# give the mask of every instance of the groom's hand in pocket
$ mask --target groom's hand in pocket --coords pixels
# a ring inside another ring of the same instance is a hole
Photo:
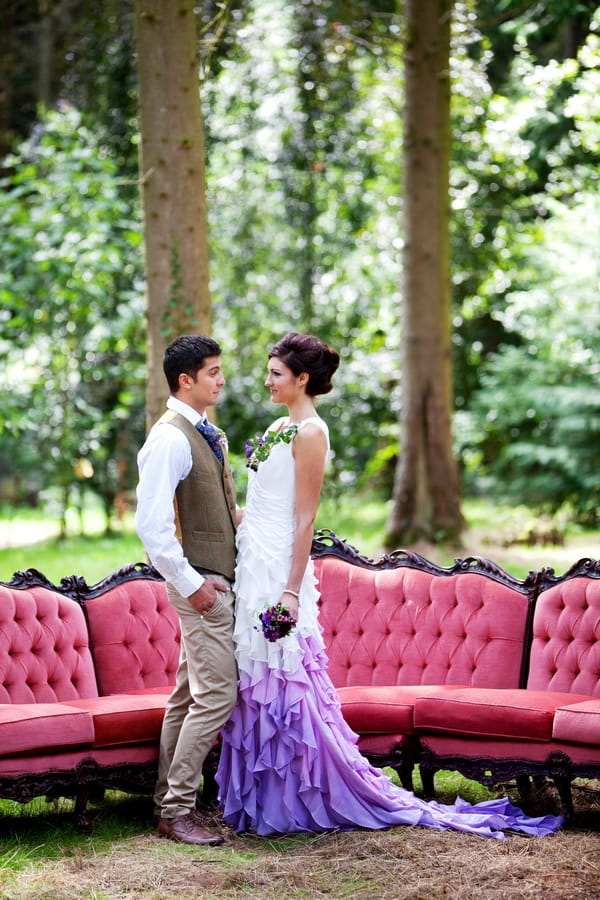
[[[193,608],[198,612],[202,614],[208,613],[213,606],[217,598],[217,591],[226,593],[229,589],[221,583],[213,579],[207,578],[200,587],[192,594],[188,597],[188,601]]]

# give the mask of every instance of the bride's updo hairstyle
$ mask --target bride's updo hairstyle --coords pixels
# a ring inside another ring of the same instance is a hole
[[[333,387],[331,380],[339,364],[339,354],[332,348],[318,338],[312,335],[290,332],[273,347],[269,354],[269,358],[278,357],[297,377],[305,371],[309,376],[306,389],[306,393],[311,396],[329,393]]]

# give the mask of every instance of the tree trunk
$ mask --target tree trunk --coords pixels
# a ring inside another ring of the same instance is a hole
[[[211,317],[204,155],[204,132],[201,108],[194,0],[135,0],[135,17],[141,142],[140,165],[144,222],[147,293],[147,426],[151,425],[162,412],[168,391],[162,368],[163,349],[180,333],[210,333]]]
[[[49,0],[39,0],[39,12],[40,16],[38,30],[38,54],[37,101],[44,108],[49,109],[53,98],[52,85],[52,73],[54,54],[54,31],[53,12],[50,6]]]
[[[449,75],[451,0],[409,0],[405,3],[407,30],[405,63],[404,168],[404,212],[403,297],[401,332],[402,405],[400,421],[400,452],[396,470],[392,508],[385,539],[387,548],[420,539],[457,538],[463,526],[457,465],[453,453],[451,431],[452,388],[450,318],[449,209],[450,82]]]

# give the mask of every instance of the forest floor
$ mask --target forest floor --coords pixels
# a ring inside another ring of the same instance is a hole
[[[598,900],[600,896],[600,794],[596,781],[575,788],[576,824],[544,839],[509,833],[504,841],[421,827],[400,827],[381,832],[359,831],[272,839],[232,834],[215,815],[210,820],[211,827],[224,833],[224,845],[215,848],[186,846],[158,839],[152,825],[150,805],[138,798],[139,833],[115,840],[108,848],[95,849],[92,840],[87,848],[64,846],[60,858],[46,858],[38,851],[18,873],[0,869],[0,899],[5,900],[175,900],[249,898],[265,900],[342,900],[530,900]],[[529,806],[530,814],[556,811],[556,799],[550,787],[539,809]],[[12,821],[20,833],[20,850],[26,849],[28,840],[26,816]],[[7,819],[0,819],[0,826],[6,829]]]

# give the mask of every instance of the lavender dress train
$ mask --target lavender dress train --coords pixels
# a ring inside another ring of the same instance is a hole
[[[274,444],[267,459],[260,463],[256,472],[250,470],[245,512],[238,534],[238,556],[235,587],[237,597],[235,639],[239,676],[239,694],[236,708],[224,729],[222,749],[217,779],[220,787],[219,800],[226,824],[239,833],[248,830],[261,834],[350,830],[354,828],[380,829],[396,825],[417,825],[439,829],[450,829],[503,839],[505,828],[540,836],[555,832],[563,822],[560,817],[529,818],[503,798],[473,805],[459,799],[451,806],[420,800],[413,793],[395,785],[382,771],[371,766],[355,747],[357,738],[344,721],[337,694],[327,674],[327,660],[317,616],[318,593],[311,560],[301,584],[299,622],[290,635],[272,644],[266,641],[259,626],[258,613],[277,602],[286,583],[294,536],[294,469],[291,443]],[[317,422],[327,435],[327,425],[315,416],[300,423]]]

